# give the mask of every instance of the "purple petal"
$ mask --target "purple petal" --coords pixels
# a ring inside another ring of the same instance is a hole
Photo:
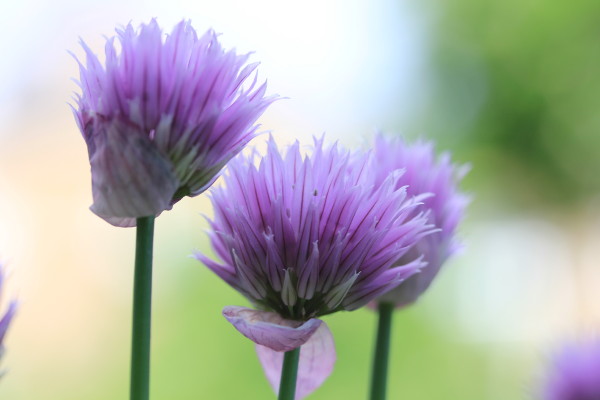
[[[295,400],[302,399],[310,394],[315,390],[322,385],[332,372],[336,359],[335,347],[333,337],[327,325],[323,322],[316,331],[305,344],[301,346]],[[258,345],[256,347],[257,354],[262,365],[268,380],[273,388],[278,393],[284,353],[276,351],[264,346]]]
[[[258,344],[269,348],[276,351],[290,351],[306,343],[313,334],[322,323],[322,321],[317,319],[311,319],[305,322],[299,321],[287,320],[275,313],[250,309],[249,308],[234,306],[228,306],[223,309],[223,314],[228,321],[241,333],[248,338]]]

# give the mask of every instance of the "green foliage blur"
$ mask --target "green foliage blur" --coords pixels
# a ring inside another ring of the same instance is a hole
[[[564,207],[583,201],[600,190],[600,51],[600,2],[595,0],[555,1],[529,0],[484,1],[454,0],[429,2],[430,10],[434,16],[432,24],[434,47],[432,61],[434,79],[432,101],[426,120],[444,147],[457,148],[461,158],[472,161],[474,167],[471,177],[482,193],[509,207],[540,208]]]

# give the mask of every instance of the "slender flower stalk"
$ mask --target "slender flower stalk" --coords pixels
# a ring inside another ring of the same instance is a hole
[[[257,344],[257,353],[269,380],[275,391],[281,386],[285,396],[289,396],[290,386],[286,378],[292,379],[293,350],[301,347],[295,398],[301,399],[320,386],[332,370],[335,359],[333,340],[327,326],[318,317],[343,310],[356,310],[418,271],[422,264],[418,257],[401,265],[394,265],[419,239],[432,232],[432,227],[426,223],[426,215],[415,211],[420,198],[407,198],[405,189],[396,187],[398,176],[393,174],[376,188],[374,176],[367,168],[372,161],[369,153],[350,153],[335,146],[325,146],[323,140],[315,140],[313,152],[303,157],[298,143],[290,146],[283,156],[271,138],[265,157],[256,163],[257,153],[238,157],[229,164],[224,184],[210,191],[215,212],[210,239],[220,263],[202,254],[196,256],[226,282],[249,299],[258,310],[229,306],[222,313],[241,333]],[[281,373],[285,358],[286,367],[282,378]]]
[[[469,201],[468,197],[458,190],[458,184],[468,168],[453,166],[447,153],[437,158],[432,144],[420,142],[409,146],[399,139],[392,140],[379,134],[375,143],[375,163],[371,166],[378,184],[385,182],[389,174],[399,170],[404,171],[396,183],[398,187],[406,186],[408,196],[421,196],[428,194],[414,211],[427,214],[428,222],[437,228],[436,232],[420,239],[410,250],[397,261],[395,265],[400,265],[416,257],[422,257],[427,264],[420,273],[412,276],[390,291],[379,296],[374,303],[378,305],[379,320],[371,383],[371,400],[382,400],[386,398],[387,372],[390,344],[390,331],[394,308],[405,307],[415,302],[434,280],[444,262],[461,247],[454,236],[457,226]]]
[[[145,400],[149,398],[150,358],[151,328],[152,275],[154,216],[138,218],[137,222],[135,268],[134,283],[132,340],[130,399],[135,400]]]
[[[372,370],[370,400],[383,400],[386,398],[390,343],[392,322],[394,307],[393,303],[379,303],[378,308],[378,322],[377,333]]]
[[[124,227],[138,225],[137,235],[134,295],[131,382],[131,399],[146,400],[149,396],[149,381],[153,223],[155,217],[186,196],[195,196],[205,191],[217,178],[224,165],[242,149],[256,134],[258,127],[254,122],[277,97],[265,97],[266,84],[257,84],[256,77],[248,81],[258,64],[246,64],[249,55],[236,55],[234,51],[225,51],[218,42],[216,34],[210,30],[200,37],[187,21],[181,22],[166,36],[155,20],[135,29],[131,24],[117,31],[117,36],[107,39],[104,66],[85,43],[81,42],[86,54],[86,63],[79,61],[81,94],[74,95],[77,109],[73,108],[74,115],[87,146],[92,175],[93,212],[111,224]]]

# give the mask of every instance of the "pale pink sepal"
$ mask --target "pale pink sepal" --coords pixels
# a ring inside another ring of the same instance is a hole
[[[295,399],[300,400],[307,396],[320,387],[332,372],[336,359],[335,347],[333,337],[329,329],[325,323],[322,323],[317,330],[305,344],[301,346]],[[276,393],[278,393],[284,353],[271,350],[270,348],[256,344],[256,350],[268,380]]]
[[[223,309],[223,314],[228,321],[242,334],[257,344],[264,346],[276,351],[290,351],[306,343],[313,334],[322,323],[322,321],[317,319],[311,319],[305,322],[289,320],[283,318],[277,314],[272,312],[262,311],[236,306],[228,306]]]

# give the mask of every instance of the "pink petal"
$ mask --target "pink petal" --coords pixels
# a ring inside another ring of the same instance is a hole
[[[336,358],[335,348],[332,334],[326,324],[322,323],[317,330],[301,348],[296,391],[296,400],[302,399],[321,386],[331,373],[333,369]],[[268,380],[276,393],[278,392],[284,353],[275,351],[265,346],[257,345],[256,348],[259,359],[262,365]]]
[[[255,310],[243,307],[233,306],[228,306],[223,309],[223,314],[228,321],[240,332],[245,336],[256,343],[276,351],[290,351],[304,344],[313,334],[322,323],[322,321],[317,319],[311,319],[305,322],[299,321],[287,320],[275,313]]]

